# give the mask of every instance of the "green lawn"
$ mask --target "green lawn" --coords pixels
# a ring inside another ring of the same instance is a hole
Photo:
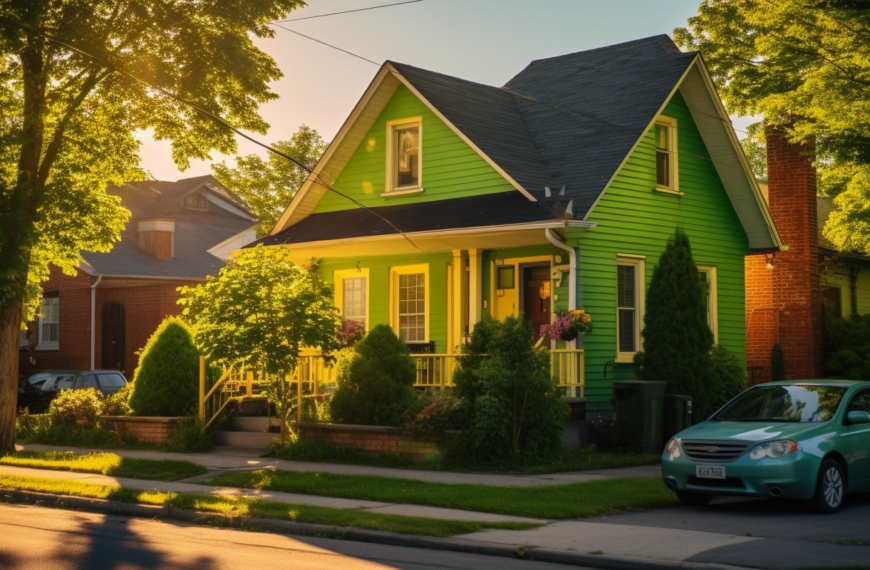
[[[127,503],[170,506],[210,513],[218,513],[235,517],[243,516],[394,532],[399,533],[442,537],[470,533],[488,529],[524,530],[536,528],[541,525],[528,523],[490,523],[446,520],[371,513],[354,509],[338,509],[271,502],[258,499],[214,496],[183,493],[168,493],[100,485],[75,481],[4,475],[0,473],[0,488],[40,492],[61,495],[105,499]],[[0,492],[0,501],[8,501],[12,498]]]
[[[274,470],[260,470],[252,472],[219,475],[207,483],[213,485],[262,489],[314,495],[433,506],[546,519],[562,519],[581,518],[678,505],[675,495],[667,489],[660,479],[624,478],[554,486],[522,487],[498,487],[465,484],[453,485],[392,478]]]
[[[52,451],[21,451],[16,453],[0,457],[0,465],[101,474],[109,476],[164,481],[175,481],[203,474],[209,471],[204,466],[185,461],[136,459],[121,457],[112,453],[83,453]]]

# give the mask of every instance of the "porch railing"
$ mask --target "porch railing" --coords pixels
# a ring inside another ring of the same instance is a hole
[[[252,396],[261,393],[263,386],[272,380],[266,374],[234,368],[224,371],[215,384],[207,388],[205,356],[200,358],[199,415],[206,427],[214,421],[230,402],[245,396]],[[336,384],[336,372],[334,366],[327,364],[318,352],[308,351],[299,356],[296,369],[284,379],[288,384],[296,386],[297,414],[301,414],[303,398],[318,396],[326,386]],[[583,349],[550,349],[550,372],[567,397],[585,397],[585,358]],[[453,377],[460,354],[425,354],[411,354],[416,366],[416,377],[414,386],[418,388],[445,388],[453,385]]]

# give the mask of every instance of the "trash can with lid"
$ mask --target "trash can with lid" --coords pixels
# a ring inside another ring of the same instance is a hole
[[[613,385],[614,407],[616,414],[616,429],[614,434],[615,444],[620,447],[649,450],[662,450],[662,444],[665,382],[641,381],[615,381]]]

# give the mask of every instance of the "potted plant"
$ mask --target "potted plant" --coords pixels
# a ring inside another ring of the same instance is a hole
[[[591,316],[582,309],[577,309],[571,311],[561,312],[557,313],[557,317],[551,324],[542,326],[542,334],[546,334],[551,340],[572,341],[581,335],[592,331],[593,326]]]

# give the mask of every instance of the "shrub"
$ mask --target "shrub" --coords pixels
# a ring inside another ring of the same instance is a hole
[[[463,400],[459,407],[465,409],[465,429],[455,445],[448,452],[455,458],[474,463],[497,463],[510,460],[514,463],[532,463],[550,460],[558,454],[564,423],[569,412],[549,371],[549,357],[546,350],[536,351],[533,346],[533,330],[531,322],[523,318],[508,317],[503,323],[487,317],[476,325],[466,352],[459,360],[459,368],[454,375],[455,395]],[[463,415],[456,410],[457,417]]]
[[[456,438],[456,431],[466,427],[467,413],[463,406],[464,402],[455,397],[450,391],[430,398],[430,402],[414,415],[412,420],[407,424],[406,429],[416,438],[436,442],[441,446],[449,446]]]
[[[413,387],[416,376],[416,368],[407,346],[387,325],[379,324],[372,329],[354,349],[354,355],[348,366],[339,369],[338,387],[330,402],[332,420],[337,423],[394,426],[401,426],[404,412],[410,408],[416,399]]]
[[[747,388],[747,375],[745,366],[737,356],[731,353],[724,346],[716,345],[711,352],[711,356],[715,380],[710,387],[709,396],[714,411]],[[698,420],[703,419],[698,416]]]
[[[715,380],[710,352],[715,340],[707,322],[704,288],[693,259],[688,237],[682,229],[678,228],[666,247],[654,269],[647,295],[643,334],[643,354],[637,362],[642,364],[638,369],[639,377],[644,380],[667,382],[667,393],[693,396],[693,406],[699,417],[704,417],[713,411],[713,404],[708,395]]]
[[[827,376],[855,380],[870,380],[870,314],[864,315],[854,315],[843,318],[836,318],[829,314],[825,318],[826,331],[825,338],[825,371]]]
[[[772,346],[771,359],[771,381],[781,381],[786,380],[784,359],[784,355],[780,345],[776,343]]]
[[[63,390],[51,401],[48,413],[52,427],[61,427],[70,433],[77,434],[97,427],[99,417],[102,413],[104,402],[102,394],[94,388],[87,389]]]
[[[103,415],[112,416],[122,416],[131,415],[132,413],[129,403],[130,398],[132,394],[132,384],[128,384],[105,399]]]
[[[197,417],[188,417],[176,430],[171,436],[166,448],[169,451],[175,452],[192,453],[207,451],[213,449],[214,445],[212,434],[207,430],[203,430],[203,422]]]
[[[15,437],[17,441],[36,442],[44,438],[45,434],[49,431],[51,424],[50,417],[46,414],[40,414],[32,415],[27,413],[17,414],[16,421],[16,432]]]
[[[135,415],[144,416],[182,416],[191,413],[198,404],[198,390],[199,352],[194,344],[190,327],[179,317],[170,317],[163,321],[151,337],[145,347],[140,360],[140,365],[136,370],[129,405]]]

